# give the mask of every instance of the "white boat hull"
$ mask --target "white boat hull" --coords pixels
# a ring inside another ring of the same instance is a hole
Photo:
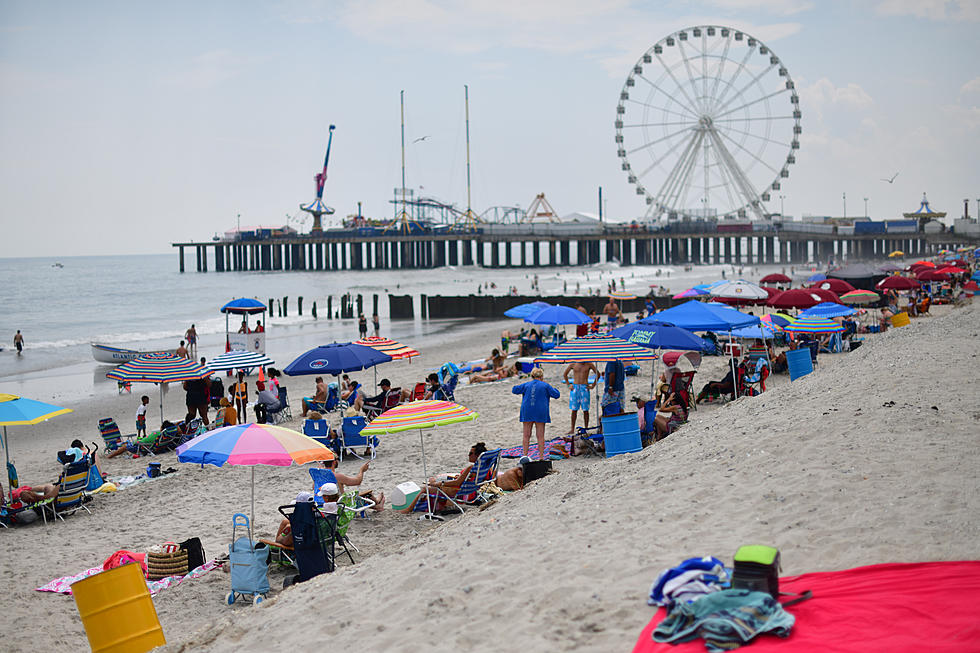
[[[144,351],[121,348],[92,343],[91,348],[93,358],[100,363],[114,365],[119,365],[132,360],[141,355],[149,353],[175,353],[172,351],[165,351],[161,350],[151,351],[148,350]]]

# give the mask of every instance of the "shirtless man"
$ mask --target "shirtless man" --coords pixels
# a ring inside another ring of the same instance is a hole
[[[582,410],[585,429],[589,426],[590,391],[595,388],[599,373],[594,363],[590,362],[577,362],[569,365],[564,369],[563,378],[565,383],[569,382],[569,374],[572,373],[573,379],[569,395],[569,403],[571,411],[571,425],[568,435],[574,434],[578,410]],[[596,380],[590,381],[590,373],[594,373]]]
[[[179,346],[176,350],[176,356],[182,358],[190,358],[187,348],[185,346],[185,341],[181,340]]]
[[[193,324],[185,331],[185,337],[187,341],[187,348],[192,354],[196,356],[197,348],[197,338],[198,338],[195,325]]]
[[[614,298],[610,298],[608,303],[604,306],[603,311],[607,317],[607,323],[609,327],[613,327],[616,323],[620,314],[620,310]]]
[[[312,398],[306,397],[302,399],[302,415],[304,419],[311,408],[310,404],[315,403],[321,406],[325,403],[327,397],[328,387],[323,378],[318,376],[315,380],[316,386],[316,390]]]
[[[18,354],[21,355],[24,345],[24,340],[20,330],[18,330],[14,336],[13,341]]]

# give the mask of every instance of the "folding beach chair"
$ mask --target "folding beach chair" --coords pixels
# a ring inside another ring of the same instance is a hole
[[[368,419],[372,420],[379,415],[394,407],[398,406],[401,402],[401,388],[391,388],[382,399],[381,406],[376,406],[364,404],[363,410]]]
[[[458,382],[459,368],[455,363],[447,362],[440,367],[437,374],[440,385],[439,391],[435,393],[434,399],[448,401],[455,401],[454,392]]]
[[[291,410],[288,401],[288,394],[285,386],[279,386],[279,405],[274,409],[267,410],[267,418],[274,424],[279,424],[292,419]]]
[[[418,382],[415,386],[409,401],[416,401],[424,399],[425,394],[426,390],[426,384],[422,382]]]
[[[744,375],[742,379],[741,390],[741,394],[745,396],[754,396],[765,391],[765,381],[770,373],[770,369],[768,361],[764,358],[760,358],[756,360],[750,372]]]
[[[485,483],[495,479],[502,449],[498,448],[493,450],[489,450],[482,453],[454,495],[450,500],[458,507],[458,502],[470,505],[477,505],[483,502],[479,493],[479,488]]]
[[[99,420],[98,427],[101,436],[107,451],[112,451],[122,446],[131,441],[135,438],[135,434],[123,436],[120,431],[118,426],[113,418],[104,418]]]
[[[305,419],[303,427],[303,433],[312,439],[332,450],[339,456],[341,452],[340,439],[331,437],[331,430],[326,419],[313,420],[311,419]]]
[[[360,434],[367,424],[366,418],[362,416],[356,416],[352,417],[344,417],[342,422],[341,431],[341,461],[343,461],[344,454],[348,453],[360,459],[364,458],[357,454],[353,448],[363,446],[369,449],[369,457],[372,461],[376,456],[376,449],[379,442],[377,436],[369,438]]]
[[[59,481],[58,496],[48,502],[41,504],[42,510],[42,516],[47,523],[46,515],[49,511],[53,519],[60,519],[64,522],[64,516],[72,514],[80,509],[90,512],[84,504],[84,492],[88,482],[90,464],[87,457],[81,461],[65,465]]]
[[[294,541],[292,553],[299,574],[284,579],[284,588],[298,582],[303,582],[322,574],[333,572],[335,568],[334,546],[337,520],[337,515],[325,515],[316,509],[315,504],[311,501],[281,506],[277,510],[289,520]]]
[[[138,453],[142,455],[153,455],[165,453],[174,450],[181,442],[182,436],[177,426],[172,426],[162,430],[156,440],[151,443],[144,444],[137,441],[137,445]]]
[[[692,390],[693,386],[693,379],[696,373],[695,371],[682,372],[678,371],[674,371],[667,380],[671,391],[683,401],[685,406],[690,410],[696,410],[696,404]]]

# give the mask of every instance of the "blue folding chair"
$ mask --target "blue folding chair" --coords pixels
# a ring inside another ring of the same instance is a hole
[[[360,459],[365,459],[354,451],[354,447],[364,446],[368,448],[369,452],[369,457],[372,461],[376,456],[376,449],[379,442],[378,437],[372,437],[362,436],[361,432],[365,427],[367,423],[366,418],[362,416],[357,416],[353,417],[344,417],[341,429],[341,452],[340,457],[342,462],[344,457],[344,453],[349,450],[349,454]]]

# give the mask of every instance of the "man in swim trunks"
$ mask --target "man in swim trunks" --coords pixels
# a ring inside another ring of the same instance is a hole
[[[193,323],[185,333],[185,338],[187,341],[187,349],[192,355],[196,356],[197,350],[197,334],[195,325]]]
[[[620,310],[614,298],[610,297],[609,302],[604,306],[603,311],[607,317],[607,324],[609,328],[612,328],[616,323],[620,315]]]
[[[574,434],[578,410],[582,410],[586,430],[589,425],[590,390],[594,389],[599,375],[598,370],[593,362],[578,362],[568,365],[564,371],[563,378],[565,383],[569,382],[568,376],[572,372],[573,378],[570,394],[569,405],[571,412],[571,425],[568,435]],[[593,372],[596,379],[590,382],[590,376]]]

